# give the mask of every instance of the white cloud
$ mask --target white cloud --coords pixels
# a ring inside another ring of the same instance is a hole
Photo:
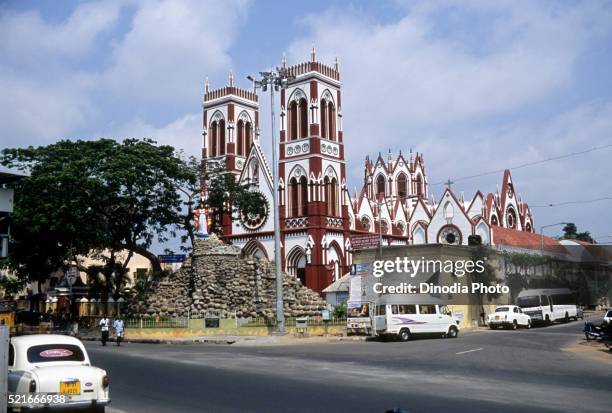
[[[594,10],[590,7],[562,10],[549,10],[534,3],[522,3],[521,7],[503,7],[471,2],[465,7],[474,21],[465,21],[454,24],[439,16],[444,12],[453,14],[446,4],[429,2],[396,21],[385,25],[373,24],[364,16],[347,15],[340,10],[308,17],[304,23],[311,29],[309,34],[290,45],[290,56],[300,62],[314,43],[324,59],[331,63],[335,52],[341,56],[345,121],[348,137],[354,130],[369,150],[375,150],[378,140],[367,139],[368,135],[385,134],[385,142],[397,143],[416,132],[461,122],[474,121],[510,112],[541,101],[567,86],[572,78],[573,66],[593,32],[592,22],[597,19],[609,29],[612,18],[610,11]],[[465,40],[461,32],[471,32],[465,26],[470,23],[483,24],[483,28],[472,30],[478,34]],[[357,128],[351,129],[351,119],[364,119]]]
[[[502,2],[450,2],[409,2],[394,21],[381,24],[370,20],[369,16],[332,9],[321,14],[308,16],[303,22],[309,32],[289,45],[289,55],[294,62],[306,59],[312,44],[316,44],[319,59],[331,63],[336,53],[340,57],[343,86],[343,123],[351,183],[359,183],[363,172],[363,160],[366,154],[375,155],[380,151],[414,148],[424,153],[430,182],[465,176],[575,151],[612,141],[612,105],[606,102],[581,102],[573,104],[554,100],[586,80],[576,78],[576,67],[582,55],[592,47],[593,40],[612,32],[612,8],[597,2],[570,3]],[[612,192],[609,180],[608,150],[538,167],[521,169],[513,174],[519,190],[528,202],[536,203],[561,201]],[[501,174],[459,183],[454,188],[466,191],[466,199],[479,187],[484,192],[494,191],[501,178]],[[535,211],[540,223],[560,217],[569,211],[590,226],[596,225],[596,215],[580,215],[578,210]],[[611,213],[597,205],[588,205],[609,218]],[[431,188],[438,197],[444,186]]]
[[[116,1],[86,3],[78,6],[68,18],[60,23],[56,24],[49,23],[43,20],[39,12],[35,11],[28,11],[20,13],[9,11],[0,11],[0,51],[4,59],[17,58],[27,60],[42,56],[57,58],[79,56],[90,52],[98,35],[113,28],[119,15],[120,3]]]
[[[177,132],[188,115],[173,106],[197,108],[201,98],[204,74],[215,76],[226,71],[230,65],[229,49],[233,44],[247,5],[247,0],[236,0],[220,2],[188,0],[164,1],[112,0],[91,2],[79,5],[63,20],[55,22],[46,21],[38,11],[0,11],[0,61],[3,67],[0,71],[0,97],[2,133],[0,139],[0,146],[45,144],[61,138],[87,138],[82,133],[120,131],[131,136],[140,130],[152,132],[161,131],[163,136]],[[199,131],[191,137],[199,148]],[[124,122],[133,116],[143,119]],[[164,126],[173,116],[177,120]],[[194,130],[200,126],[196,120]],[[160,116],[161,105],[165,108]]]
[[[231,60],[228,53],[238,31],[240,19],[244,15],[247,3],[241,0],[218,2],[208,1],[175,0],[171,1],[144,2],[134,15],[130,30],[113,51],[113,65],[105,75],[106,82],[114,92],[138,100],[155,100],[170,103],[192,98],[200,94],[204,73],[212,74],[227,70]]]
[[[134,119],[121,127],[121,129],[112,135],[128,138],[150,138],[156,141],[160,144],[170,145],[183,150],[187,156],[201,157],[201,138],[202,130],[201,126],[202,118],[202,114],[198,112],[186,115],[166,125],[160,127],[156,127],[138,118]]]

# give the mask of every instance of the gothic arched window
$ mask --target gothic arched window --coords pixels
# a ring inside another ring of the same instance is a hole
[[[338,190],[337,186],[338,186],[336,178],[332,178],[330,182],[330,192],[329,190],[330,197],[328,201],[328,215],[333,216],[338,216]]]
[[[398,195],[400,198],[404,198],[408,196],[407,187],[407,179],[406,174],[402,173],[398,176],[397,181],[397,191]]]
[[[298,133],[298,121],[297,117],[298,113],[297,103],[294,101],[292,101],[289,106],[289,140],[293,140],[297,139]]]
[[[224,155],[226,150],[225,147],[225,141],[226,143],[225,136],[225,124],[224,120],[220,120],[219,123],[218,131],[219,135],[219,152],[218,150],[219,155]]]
[[[376,194],[379,195],[385,195],[386,191],[385,190],[385,185],[386,185],[384,176],[381,174],[380,176],[379,174],[376,180]]]
[[[420,174],[418,174],[416,180],[416,195],[420,197],[424,195],[422,178]]]
[[[244,155],[247,156],[250,149],[253,138],[252,133],[252,129],[251,122],[246,122],[245,125],[245,133],[244,131],[245,137],[245,150]]]
[[[237,124],[237,141],[236,145],[237,145],[236,151],[237,155],[242,156],[244,156],[244,122],[240,119]]]
[[[218,142],[217,144],[218,132],[218,125],[216,121],[215,121],[211,123],[210,132],[210,151],[209,155],[215,157],[213,156],[217,156]]]
[[[327,103],[325,99],[323,99],[322,101],[321,99],[320,110],[321,117],[320,126],[321,130],[320,133],[321,137],[326,138],[328,137],[327,133],[328,123],[327,119],[328,119]]]
[[[336,138],[335,127],[335,109],[333,103],[330,102],[328,105],[328,114],[327,119],[328,127],[328,131],[327,135],[330,140],[335,140]]]
[[[306,208],[308,200],[308,186],[307,179],[304,175],[300,179],[299,185],[300,199],[300,216],[305,216],[307,213]]]
[[[295,177],[290,180],[289,189],[290,216],[293,217],[299,216],[299,199],[298,184]]]
[[[308,105],[306,99],[302,98],[299,102],[299,121],[300,125],[299,132],[299,138],[304,138],[308,136]]]

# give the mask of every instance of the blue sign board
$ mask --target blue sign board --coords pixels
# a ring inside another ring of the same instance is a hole
[[[158,255],[158,257],[161,263],[182,263],[185,261],[186,255],[184,254],[173,254],[169,255]]]

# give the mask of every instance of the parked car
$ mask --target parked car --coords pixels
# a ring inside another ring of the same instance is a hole
[[[50,335],[32,335],[12,337],[9,345],[8,376],[8,393],[18,395],[11,406],[14,411],[44,409],[51,410],[55,409],[84,411],[100,413],[105,411],[105,406],[110,403],[109,390],[109,379],[105,370],[92,366],[86,350],[80,340],[69,336],[48,334]]]
[[[531,328],[531,317],[523,312],[520,307],[513,305],[508,305],[506,306],[501,306],[496,308],[494,313],[488,315],[488,324],[491,329],[496,329],[499,327],[510,328],[515,329],[519,327]]]
[[[611,324],[612,322],[612,308],[609,308],[604,315],[603,319],[603,323],[606,324]]]

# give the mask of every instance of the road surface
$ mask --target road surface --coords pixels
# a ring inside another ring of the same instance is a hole
[[[582,321],[568,324],[514,331],[505,330],[466,332],[456,339],[418,339],[408,342],[359,342],[259,347],[241,347],[198,344],[173,345],[155,344],[128,344],[119,348],[112,346],[102,348],[98,343],[87,343],[93,363],[106,369],[111,379],[112,412],[146,413],[185,412],[383,412],[398,407],[408,412],[609,412],[612,405],[612,359],[598,362],[561,349],[581,338]]]

